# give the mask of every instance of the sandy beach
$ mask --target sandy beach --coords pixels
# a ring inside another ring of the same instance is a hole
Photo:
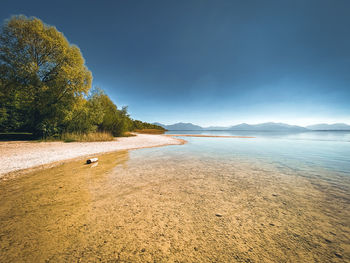
[[[122,150],[129,150],[134,149],[156,147],[168,145],[176,145],[183,144],[184,140],[174,138],[169,136],[159,135],[137,134],[136,136],[119,138],[114,141],[100,142],[74,142],[70,143],[58,142],[34,142],[24,141],[0,142],[0,178],[2,178],[5,174],[26,169],[40,166],[71,159],[81,157],[110,152]]]

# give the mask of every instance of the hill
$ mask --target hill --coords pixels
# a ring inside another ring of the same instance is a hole
[[[153,123],[160,126],[168,130],[203,130],[203,128],[197,125],[195,125],[191,123],[185,123],[179,122],[181,123],[177,123],[170,125],[166,125],[159,123]]]
[[[307,129],[303,127],[300,126],[290,125],[282,123],[278,123],[268,122],[269,123],[265,123],[253,125],[247,124],[245,123],[233,126],[230,127],[229,130],[238,130],[257,131],[307,131]]]
[[[350,130],[350,125],[348,125],[344,123],[326,124],[322,123],[324,124],[318,124],[307,126],[308,129],[313,130]]]

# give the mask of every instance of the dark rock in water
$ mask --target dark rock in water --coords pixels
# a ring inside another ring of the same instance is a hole
[[[214,214],[218,217],[222,217],[223,215],[219,213]]]
[[[338,253],[334,253],[335,256],[339,258],[343,258],[343,256],[342,255]]]

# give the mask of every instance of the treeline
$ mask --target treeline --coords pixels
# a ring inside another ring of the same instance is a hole
[[[130,118],[126,107],[119,109],[103,91],[97,88],[91,89],[92,75],[86,66],[85,61],[78,47],[69,43],[62,33],[52,26],[47,25],[37,18],[30,18],[23,16],[14,16],[3,24],[0,34],[0,132],[30,132],[39,137],[54,137],[66,133],[75,133],[108,132],[115,136],[122,136],[125,132],[140,129],[155,129],[164,130],[162,127]]]

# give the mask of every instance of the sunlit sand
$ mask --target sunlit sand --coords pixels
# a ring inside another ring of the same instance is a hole
[[[155,135],[137,134],[136,136],[119,138],[114,141],[100,142],[75,142],[71,143],[57,142],[21,142],[17,141],[13,142],[0,142],[0,178],[7,173],[34,167],[51,164],[54,162],[58,162],[84,156],[90,156],[94,154],[98,154],[120,150],[126,150],[144,148],[156,147],[168,145],[174,145],[183,144],[184,140],[174,138],[161,135]]]

